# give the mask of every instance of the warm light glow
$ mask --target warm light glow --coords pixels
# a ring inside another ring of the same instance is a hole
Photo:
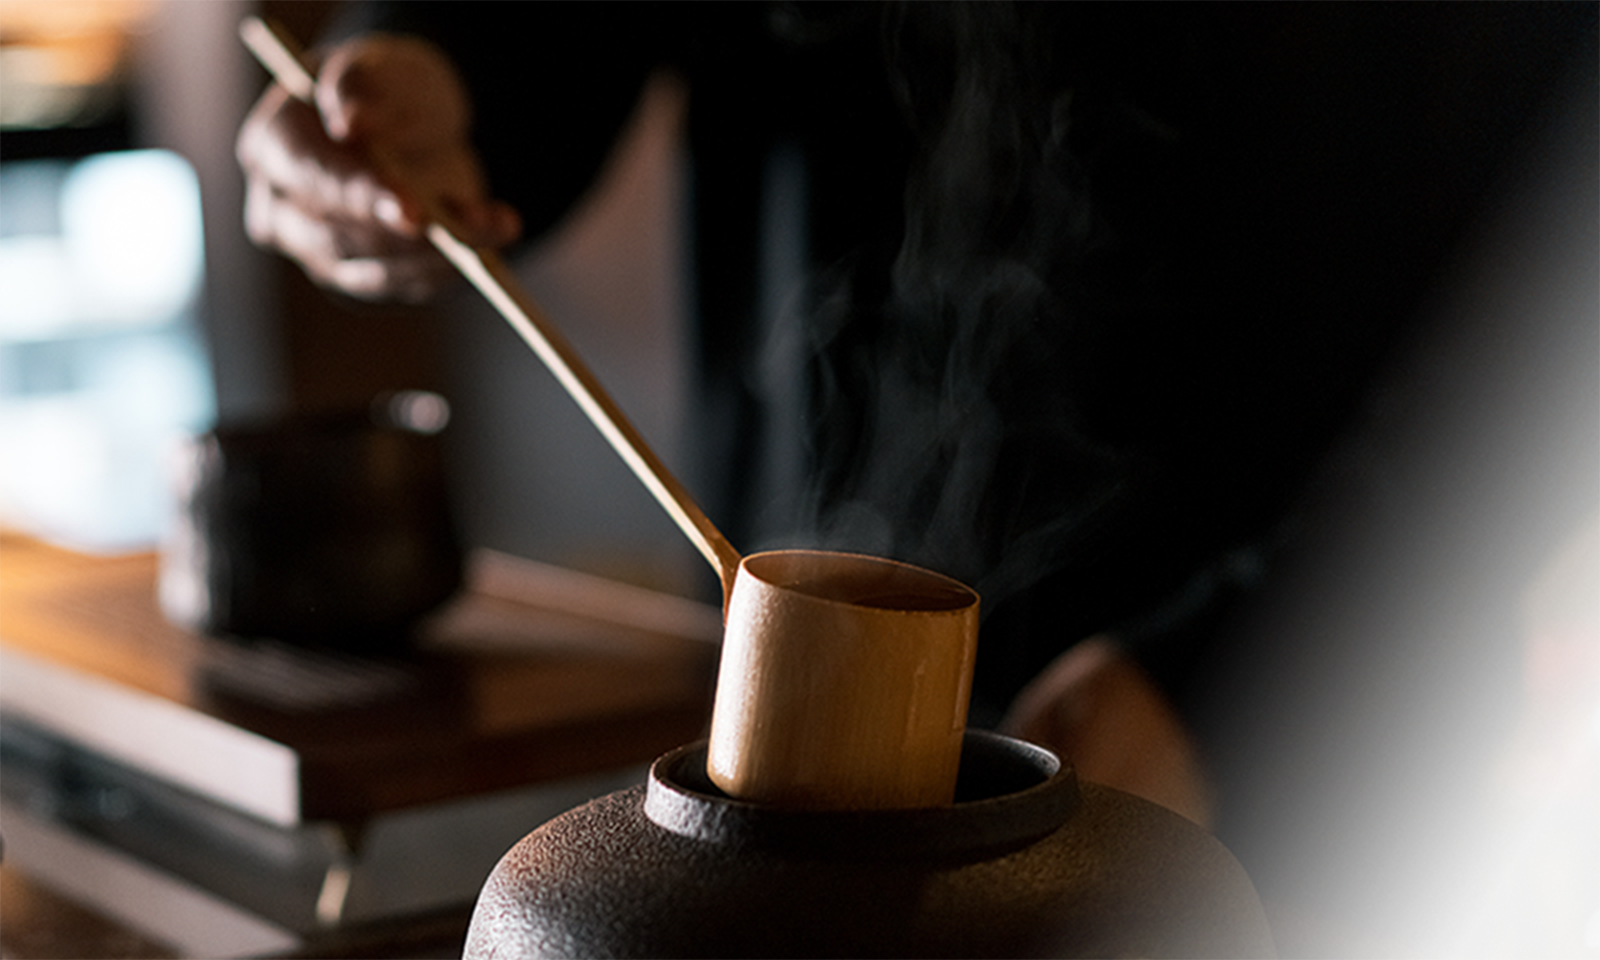
[[[158,5],[158,0],[0,0],[0,84],[6,91],[0,102],[0,126],[11,128],[38,128],[73,124],[92,108],[97,93],[116,83],[132,39]]]
[[[111,33],[127,34],[137,30],[159,5],[158,0],[0,0],[0,43],[70,42],[76,38]]]

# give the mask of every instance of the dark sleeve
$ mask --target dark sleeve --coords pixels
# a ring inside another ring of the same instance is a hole
[[[378,30],[422,36],[443,48],[461,72],[474,103],[473,138],[485,164],[492,194],[516,207],[525,220],[527,238],[536,238],[556,224],[591,185],[637,101],[645,79],[668,55],[673,34],[671,4],[462,2],[412,0],[366,5],[339,27],[338,33]]]
[[[1600,356],[1597,203],[1585,131],[1594,129],[1594,108],[1574,106],[1595,42],[1576,43],[1571,11],[1485,0],[1437,17],[1417,2],[1362,9],[1305,4],[1240,27],[1216,59],[1199,122],[1172,164],[1115,162],[1129,235],[1157,238],[1163,255],[1129,259],[1142,286],[1187,269],[1144,314],[1121,309],[1064,384],[1086,384],[1074,413],[1123,455],[1098,525],[1083,525],[1067,562],[1037,586],[992,604],[979,647],[979,680],[1007,694],[1090,631],[1114,633],[1172,701],[1217,778],[1222,808],[1219,832],[1266,898],[1467,955],[1481,954],[1494,923],[1481,783],[1486,761],[1510,728],[1520,692],[1522,590],[1600,501]],[[1100,179],[1096,201],[1118,184]],[[1286,36],[1307,47],[1285,55]]]

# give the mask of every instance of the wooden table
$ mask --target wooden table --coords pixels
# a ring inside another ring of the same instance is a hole
[[[172,809],[194,804],[236,821],[236,830],[303,839],[315,830],[349,839],[356,860],[368,825],[502,796],[637,768],[668,749],[703,736],[709,714],[721,620],[716,608],[493,553],[473,556],[465,591],[422,626],[406,648],[362,656],[279,643],[201,637],[168,623],[157,606],[158,558],[153,554],[91,558],[12,535],[0,537],[0,734],[38,733],[173,799]],[[7,888],[20,890],[21,845],[7,838]],[[311,925],[326,933],[339,931],[340,910],[321,903]],[[27,832],[14,802],[8,812],[18,837]]]

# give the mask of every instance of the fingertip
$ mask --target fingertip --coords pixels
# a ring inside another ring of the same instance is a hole
[[[475,244],[495,248],[507,246],[520,238],[522,231],[522,219],[515,209],[502,202],[492,202],[474,209],[475,215],[469,220]]]
[[[356,258],[340,261],[330,265],[326,271],[329,284],[347,295],[366,300],[381,299],[388,291],[388,271],[380,261],[373,259]]]
[[[523,221],[518,211],[506,204],[495,204],[493,212],[494,233],[496,246],[502,246],[510,244],[516,241],[521,237],[523,230]]]
[[[383,195],[376,198],[373,204],[374,216],[383,224],[390,229],[403,233],[412,232],[413,224],[409,223],[403,205],[399,199],[392,195]]]
[[[315,95],[316,105],[328,135],[337,142],[348,144],[359,143],[380,135],[393,123],[393,105],[386,80],[378,66],[383,61],[371,42],[358,40],[338,47],[329,55],[319,75]]]
[[[336,142],[348,142],[352,132],[351,108],[341,90],[341,78],[344,66],[342,57],[334,56],[325,64],[314,90],[314,100],[324,128],[329,137]]]
[[[411,257],[355,258],[344,260],[330,266],[325,275],[326,284],[348,296],[365,301],[420,304],[437,296],[452,274],[444,260],[431,252]]]

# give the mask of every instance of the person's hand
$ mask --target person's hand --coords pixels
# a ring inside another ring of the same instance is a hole
[[[1215,804],[1196,746],[1165,697],[1145,672],[1107,637],[1093,637],[1065,651],[1017,696],[1001,726],[1001,732],[1048,747],[1072,764],[1081,777],[1156,802],[1209,829]]]
[[[427,210],[436,211],[466,244],[497,249],[515,241],[522,231],[520,219],[512,207],[489,196],[483,170],[470,141],[471,106],[465,87],[447,57],[433,45],[417,38],[375,34],[351,40],[329,51],[318,72],[316,107],[292,99],[281,86],[274,85],[257,102],[240,131],[235,150],[246,177],[245,229],[255,243],[294,258],[320,284],[361,299],[420,301],[438,292],[454,278],[450,267],[423,236]]]

